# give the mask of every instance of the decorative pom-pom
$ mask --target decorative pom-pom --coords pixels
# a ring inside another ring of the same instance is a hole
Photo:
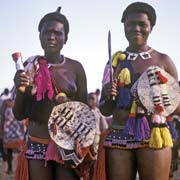
[[[126,59],[126,54],[122,53],[119,54],[119,58],[122,62],[123,61]]]

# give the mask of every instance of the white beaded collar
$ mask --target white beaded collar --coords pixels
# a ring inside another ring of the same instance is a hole
[[[126,52],[128,56],[127,55],[127,60],[133,60],[133,61],[137,59],[138,55],[139,56],[144,60],[146,60],[152,58],[150,53],[155,49],[151,48],[148,50],[149,51],[138,53],[130,52],[126,50],[125,52]]]

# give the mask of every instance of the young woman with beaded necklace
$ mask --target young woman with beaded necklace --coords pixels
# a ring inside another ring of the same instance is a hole
[[[69,28],[69,23],[65,16],[59,12],[60,8],[55,12],[46,14],[41,20],[38,27],[40,40],[42,48],[44,51],[44,56],[34,56],[29,58],[25,63],[25,67],[26,73],[19,71],[15,74],[14,80],[17,91],[14,108],[13,110],[16,118],[20,120],[25,118],[29,118],[28,133],[28,137],[25,148],[22,152],[21,156],[19,156],[20,164],[16,172],[16,179],[19,180],[53,180],[57,179],[66,180],[74,180],[79,179],[84,176],[88,177],[87,167],[89,167],[90,163],[86,164],[86,170],[83,171],[82,161],[80,167],[73,168],[69,165],[65,163],[60,155],[56,156],[56,160],[49,158],[47,162],[47,150],[51,141],[48,129],[48,121],[53,107],[68,100],[73,101],[78,101],[87,104],[87,88],[86,75],[83,67],[80,62],[71,59],[62,55],[61,51],[68,38]],[[23,85],[27,85],[25,92],[20,92],[19,87]],[[50,156],[54,156],[55,152],[50,150]]]
[[[133,124],[127,124],[129,119],[131,123],[132,118],[137,118],[131,115],[138,112],[133,111],[133,103],[130,106],[126,105],[129,91],[135,81],[142,74],[151,66],[157,66],[169,73],[176,80],[178,80],[177,71],[175,65],[168,55],[159,52],[150,47],[147,43],[149,35],[151,34],[156,21],[156,14],[153,7],[146,3],[141,2],[137,2],[129,5],[125,10],[122,17],[122,23],[124,23],[124,32],[129,44],[125,52],[118,52],[113,55],[112,59],[119,62],[118,63],[113,61],[114,71],[113,78],[114,76],[114,81],[109,83],[104,83],[103,85],[100,103],[100,109],[103,115],[108,116],[113,114],[113,121],[110,130],[105,133],[101,138],[101,143],[99,148],[98,161],[95,176],[95,180],[106,180],[104,179],[113,180],[135,180],[137,171],[138,171],[140,179],[145,180],[168,180],[171,160],[171,151],[172,139],[169,146],[163,145],[159,147],[150,147],[149,143],[150,134],[149,125],[147,125],[148,133],[147,137],[138,141],[135,136],[129,133],[129,134],[125,131]],[[123,75],[119,73],[123,71],[126,72],[126,77],[123,82],[117,80],[118,74]],[[142,109],[139,112],[139,118],[146,117],[148,116],[147,112]],[[122,92],[125,91],[124,96],[119,101],[118,97]],[[127,71],[133,80],[130,84]],[[119,83],[122,88],[119,92],[118,90]],[[116,100],[114,102],[111,96],[115,96]],[[127,86],[122,84],[127,80]],[[151,123],[149,120],[145,122]],[[136,131],[137,129],[132,129]],[[177,107],[176,111],[178,111]],[[165,127],[166,131],[167,127]]]

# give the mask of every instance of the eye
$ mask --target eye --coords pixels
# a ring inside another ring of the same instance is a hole
[[[139,25],[140,26],[144,28],[147,27],[147,24],[143,22],[140,22]]]
[[[54,33],[58,36],[61,36],[65,33],[62,31],[55,31]]]

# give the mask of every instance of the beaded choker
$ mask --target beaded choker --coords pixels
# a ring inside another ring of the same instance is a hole
[[[126,52],[128,56],[127,55],[127,60],[133,60],[133,61],[137,59],[138,55],[139,56],[144,60],[146,60],[152,58],[150,53],[153,51],[153,48],[150,48],[148,51],[139,53],[130,52],[126,50],[125,52]]]

